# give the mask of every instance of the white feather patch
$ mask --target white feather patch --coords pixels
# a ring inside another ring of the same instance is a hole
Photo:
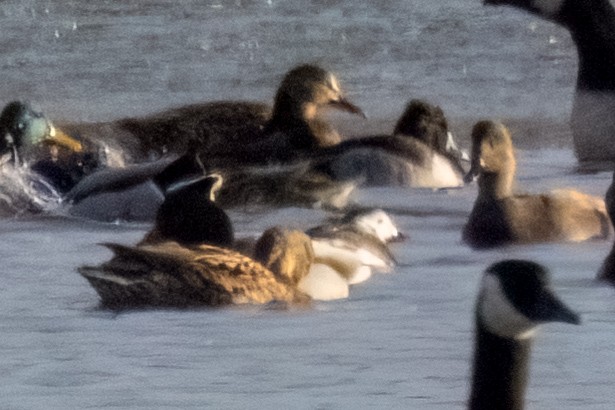
[[[503,290],[499,279],[493,275],[489,274],[485,274],[481,285],[480,300],[478,308],[480,317],[488,331],[498,336],[506,338],[525,339],[532,337],[534,332],[537,327],[537,324],[520,312],[510,303]]]
[[[331,300],[347,298],[349,294],[349,288],[347,280],[342,277],[336,270],[325,264],[318,263],[314,263],[306,276],[302,278],[298,285],[299,290],[310,296],[313,300]]]

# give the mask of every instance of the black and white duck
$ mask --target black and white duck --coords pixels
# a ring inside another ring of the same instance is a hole
[[[334,146],[316,151],[314,155],[317,169],[322,170],[336,180],[355,180],[366,186],[397,186],[421,188],[446,188],[463,186],[463,154],[458,148],[448,128],[447,121],[441,108],[421,100],[411,100],[396,125],[392,135],[386,135],[349,139]]]

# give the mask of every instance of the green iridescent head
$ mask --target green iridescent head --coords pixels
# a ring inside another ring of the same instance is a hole
[[[45,141],[54,142],[74,151],[79,151],[82,149],[80,143],[55,129],[51,122],[46,118],[42,112],[34,109],[28,102],[18,101],[12,101],[6,105],[0,114],[0,155],[8,152],[12,150],[19,152],[23,149],[39,144]]]

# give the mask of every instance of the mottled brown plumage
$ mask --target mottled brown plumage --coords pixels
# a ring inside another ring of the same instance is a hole
[[[266,258],[274,270],[270,270],[258,262],[232,250],[208,245],[186,247],[173,242],[168,242],[132,247],[115,244],[105,244],[116,254],[111,260],[97,267],[84,266],[78,270],[97,291],[105,307],[116,309],[148,306],[163,307],[219,306],[233,304],[260,304],[272,302],[305,303],[309,298],[297,290],[296,283],[306,275],[313,257],[309,239],[298,238],[291,232],[275,232],[283,237],[275,240],[269,251],[271,256]]]
[[[533,195],[521,195],[513,194],[513,190],[516,162],[510,133],[503,124],[490,121],[481,121],[475,125],[472,134],[472,168],[469,174],[478,174],[479,193],[463,233],[463,239],[472,246],[478,248],[486,248],[512,243],[524,243],[558,241],[571,241],[575,242],[598,238],[606,238],[612,230],[603,199],[569,189],[558,189],[547,194]]]

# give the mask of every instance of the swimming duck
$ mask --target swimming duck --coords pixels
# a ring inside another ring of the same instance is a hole
[[[184,154],[188,149],[196,149],[213,166],[225,166],[231,163],[265,164],[274,161],[281,161],[294,158],[297,154],[314,146],[332,145],[340,141],[339,134],[317,115],[325,107],[332,107],[363,116],[363,112],[344,97],[335,76],[322,68],[312,65],[301,65],[288,72],[280,85],[276,95],[273,110],[266,104],[238,101],[224,101],[195,104],[172,109],[140,118],[126,118],[111,122],[101,123],[62,124],[62,130],[82,141],[89,151],[100,153],[100,162],[112,167],[159,158],[168,153]],[[217,157],[222,157],[219,162],[214,162]]]
[[[307,275],[302,278],[298,285],[299,289],[315,300],[327,301],[348,298],[350,290],[350,286],[367,280],[371,275],[373,270],[388,272],[397,264],[386,243],[401,240],[405,237],[400,233],[387,213],[379,209],[356,209],[348,212],[341,218],[310,229],[305,232],[310,236],[314,255],[314,260]]]
[[[224,208],[255,206],[293,206],[330,209],[340,209],[348,205],[357,186],[355,181],[339,181],[332,179],[329,175],[312,168],[309,161],[299,161],[286,164],[222,168],[216,168],[217,172],[224,176],[225,183],[217,198],[217,203]]]
[[[116,244],[106,244],[115,254],[110,261],[96,267],[84,266],[79,268],[79,273],[85,277],[98,293],[104,306],[113,309],[141,307],[175,307],[220,306],[232,304],[261,304],[273,302],[307,303],[310,298],[297,289],[297,284],[306,273],[310,265],[311,249],[309,239],[282,231],[268,232],[266,240],[268,246],[272,242],[271,237],[275,237],[274,243],[263,256],[275,270],[271,270],[256,261],[228,248],[204,244],[187,246],[172,241],[133,247]]]
[[[548,322],[558,322],[574,324],[580,324],[580,317],[560,301],[551,289],[548,271],[542,266],[534,262],[521,260],[506,260],[494,264],[487,269],[482,279],[476,305],[475,318],[475,335],[472,380],[471,390],[468,408],[472,410],[516,409],[520,410],[524,408],[524,399],[529,373],[529,363],[532,340],[538,325]]]
[[[198,155],[188,154],[181,157],[174,155],[168,155],[156,161],[128,165],[121,168],[103,168],[86,176],[61,199],[66,205],[64,212],[73,216],[107,222],[119,221],[152,221],[168,190],[176,184],[195,178],[202,177],[206,174],[206,170]]]
[[[173,183],[204,175],[206,169],[213,170],[202,163],[199,155],[187,154],[177,159],[176,155],[168,155],[156,161],[128,165],[122,168],[105,168],[88,175],[63,197],[63,201],[71,205],[65,211],[71,215],[91,219],[110,222],[118,220],[131,221],[149,221],[154,219],[157,210],[163,201],[167,190]],[[356,186],[353,181],[334,181],[327,175],[311,169],[303,162],[273,166],[235,167],[215,170],[225,182],[216,195],[216,203],[224,208],[239,207],[284,206],[296,206],[340,209],[348,204]],[[174,168],[172,174],[168,168]]]
[[[475,248],[485,248],[499,246],[511,243],[524,243],[554,241],[571,241],[575,242],[598,238],[606,238],[612,230],[603,199],[568,189],[558,189],[547,194],[531,195],[523,195],[513,194],[512,188],[516,169],[516,161],[511,137],[507,128],[501,123],[490,121],[479,121],[472,130],[472,157],[471,168],[468,179],[478,174],[478,196],[463,232],[463,240]]]
[[[329,265],[335,268],[350,285],[360,283],[368,279],[372,273],[372,269],[385,272],[389,272],[397,263],[387,244],[391,242],[403,240],[405,236],[397,228],[388,214],[383,210],[366,208],[353,210],[347,213],[338,221],[318,226],[305,231],[311,238],[315,256],[315,261]]]
[[[78,142],[57,131],[50,122],[27,102],[13,101],[5,106],[0,115],[0,169],[3,181],[0,187],[0,214],[6,216],[27,212],[39,212],[52,209],[58,205],[63,187],[63,181],[70,179],[70,175],[62,175],[51,165],[44,167],[37,160],[36,152],[40,145],[47,144],[62,144],[75,151],[79,151],[81,147]]]
[[[216,173],[180,184],[167,191],[164,202],[158,210],[154,227],[138,245],[151,245],[173,240],[184,246],[195,246],[203,243],[236,250],[245,255],[261,262],[275,272],[276,268],[259,250],[259,244],[246,237],[236,242],[232,224],[227,214],[214,202],[222,185],[223,178]],[[304,277],[310,281],[314,280],[319,284],[318,288],[304,285],[304,279],[299,282],[298,289],[312,298],[318,300],[330,300],[348,297],[348,281],[340,276],[346,272],[350,273],[362,264],[357,255],[350,255],[349,251],[313,261]],[[274,229],[284,233],[280,243],[292,243],[294,236],[303,236],[278,227]],[[314,246],[307,235],[311,250]],[[261,239],[267,241],[267,231]],[[340,268],[346,269],[340,273]]]
[[[588,168],[593,163],[594,167],[605,168],[598,163],[606,162],[610,168],[615,160],[615,121],[612,114],[615,110],[615,34],[615,10],[610,0],[486,0],[486,4],[513,6],[530,12],[565,27],[570,33],[577,47],[578,59],[578,74],[571,118],[571,124],[576,155],[581,165],[586,161]]]
[[[309,301],[308,297],[298,289],[298,283],[308,272],[314,256],[309,238],[305,234],[281,229],[267,231],[256,245],[257,255],[270,269],[253,259],[231,249],[234,239],[233,227],[226,213],[214,204],[215,195],[222,182],[220,175],[211,174],[173,185],[167,189],[163,204],[158,209],[155,226],[136,247],[113,244],[105,244],[116,254],[110,261],[96,267],[80,267],[79,271],[97,291],[105,307],[116,309],[144,306],[158,306],[165,307],[216,306],[229,304],[283,302],[296,303]]]
[[[461,164],[462,154],[457,148],[452,135],[449,131],[446,119],[441,108],[420,100],[411,100],[395,127],[393,135],[372,136],[347,140],[333,147],[322,149],[316,152],[316,168],[322,170],[338,180],[356,180],[367,186],[376,186],[391,185],[395,186],[441,188],[462,186],[464,171]]]

